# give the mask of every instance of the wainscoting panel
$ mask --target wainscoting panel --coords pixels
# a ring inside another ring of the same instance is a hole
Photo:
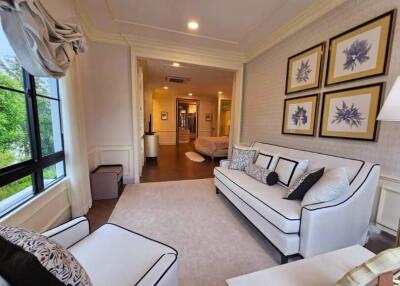
[[[133,153],[133,147],[129,145],[119,145],[117,146],[95,146],[89,149],[88,155],[89,165],[90,171],[94,170],[97,166],[101,165],[114,164],[122,164],[124,169],[124,183],[134,183]]]
[[[387,177],[382,176],[380,182],[380,195],[379,200],[376,220],[376,224],[380,229],[385,231],[391,234],[396,235],[399,224],[400,212],[400,180],[398,179]]]

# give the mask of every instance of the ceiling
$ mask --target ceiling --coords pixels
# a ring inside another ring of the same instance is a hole
[[[243,53],[255,48],[270,37],[290,20],[300,15],[304,11],[322,0],[200,0],[128,0],[79,0],[79,4],[89,19],[95,29],[106,33],[123,34],[162,40],[189,46],[206,48],[221,49]],[[200,26],[196,32],[189,31],[187,24],[191,19],[198,22]]]
[[[151,90],[153,90],[161,94],[170,94],[184,96],[188,95],[188,93],[193,93],[193,96],[208,96],[217,97],[218,91],[222,91],[224,95],[231,96],[233,85],[233,81],[234,73],[230,71],[215,68],[211,68],[197,65],[187,64],[183,64],[179,67],[173,67],[172,62],[152,59],[140,59],[139,63],[143,66],[144,74],[145,86]],[[175,76],[189,78],[188,82],[182,84],[178,84],[164,81],[167,76]],[[163,89],[164,86],[168,86],[168,90]]]

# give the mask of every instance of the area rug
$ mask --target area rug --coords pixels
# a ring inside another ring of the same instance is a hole
[[[187,152],[186,151],[185,156],[192,161],[201,163],[201,162],[205,161],[205,158],[201,155],[195,152]]]
[[[226,286],[225,279],[271,267],[277,265],[279,255],[265,239],[243,217],[221,194],[216,195],[213,179],[201,179],[198,180],[175,181],[129,185],[125,189],[110,218],[110,222],[115,223],[170,245],[178,250],[179,285],[186,286]]]

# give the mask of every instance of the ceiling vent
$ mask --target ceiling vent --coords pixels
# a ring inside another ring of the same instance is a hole
[[[180,84],[184,84],[190,81],[190,78],[181,77],[177,76],[166,76],[165,80],[168,82],[173,83]]]

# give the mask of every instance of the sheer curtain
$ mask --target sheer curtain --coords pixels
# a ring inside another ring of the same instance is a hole
[[[84,104],[80,81],[79,62],[79,58],[75,58],[71,63],[71,65],[65,77],[60,80],[60,91],[62,102],[63,122],[67,175],[70,182],[70,195],[72,216],[77,217],[86,214],[91,206],[92,202],[90,187],[88,159],[84,114]]]

